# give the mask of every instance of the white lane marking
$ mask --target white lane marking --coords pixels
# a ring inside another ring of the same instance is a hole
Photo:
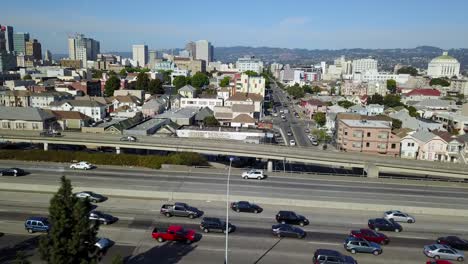
[[[328,245],[336,246],[337,245],[342,245],[339,243],[323,242],[319,241],[309,241],[306,243],[313,244]]]

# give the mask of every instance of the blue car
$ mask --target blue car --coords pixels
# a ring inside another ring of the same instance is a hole
[[[49,223],[47,218],[45,217],[29,217],[25,222],[25,228],[29,233],[40,232],[49,232],[50,228],[50,223]]]

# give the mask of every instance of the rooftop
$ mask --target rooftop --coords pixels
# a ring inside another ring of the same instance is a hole
[[[28,107],[8,107],[0,106],[0,120],[13,120],[36,121],[44,121],[56,117],[51,113],[42,109],[38,108]]]
[[[356,127],[375,128],[380,128],[391,129],[391,125],[387,121],[373,120],[352,120],[347,119],[343,120],[340,120],[348,126],[352,127]]]
[[[153,119],[149,119],[135,126],[130,128],[130,130],[148,130],[148,129],[153,127],[158,126],[167,122],[167,119],[155,118],[151,118]]]

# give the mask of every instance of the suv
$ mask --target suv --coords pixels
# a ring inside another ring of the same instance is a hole
[[[221,220],[220,218],[212,217],[204,217],[200,225],[200,229],[204,231],[206,233],[213,231],[226,233],[226,222]],[[235,230],[235,226],[231,225],[233,224],[228,223],[228,230],[229,232],[233,232]]]
[[[324,249],[317,249],[314,254],[313,259],[313,264],[357,264],[356,260],[350,256],[343,255],[339,252],[334,250]]]
[[[372,242],[370,242],[364,239],[360,238],[356,238],[352,236],[350,236],[345,240],[344,244],[344,248],[353,254],[360,252],[361,253],[371,253],[375,255],[379,255],[382,253],[382,249],[379,244]]]
[[[295,212],[291,211],[279,211],[276,215],[276,220],[278,223],[287,224],[293,224],[297,225],[304,226],[309,224],[309,220],[303,216],[301,215],[297,215]]]
[[[25,228],[29,233],[40,232],[48,232],[50,228],[50,223],[49,223],[47,218],[45,217],[29,217],[25,222]]]
[[[242,173],[242,178],[245,179],[256,179],[260,180],[265,178],[263,171],[264,170],[259,170],[253,169]]]

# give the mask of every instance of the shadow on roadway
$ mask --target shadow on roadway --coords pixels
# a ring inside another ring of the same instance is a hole
[[[267,249],[254,263],[254,264],[258,264],[272,249],[273,251],[273,249],[276,245],[280,243],[283,238],[278,239],[269,249]]]
[[[0,263],[14,263],[12,262],[16,259],[17,253],[18,252],[23,252],[25,253],[25,257],[29,257],[34,255],[34,250],[38,247],[39,241],[39,236],[34,236],[20,242],[12,246],[8,246],[6,247],[0,248]],[[4,235],[1,239],[7,239],[8,235]]]
[[[197,245],[180,243],[181,242],[166,242],[156,246],[143,253],[137,255],[133,257],[126,259],[125,264],[151,264],[155,263],[162,264],[174,264],[179,262],[183,258],[197,247]]]

